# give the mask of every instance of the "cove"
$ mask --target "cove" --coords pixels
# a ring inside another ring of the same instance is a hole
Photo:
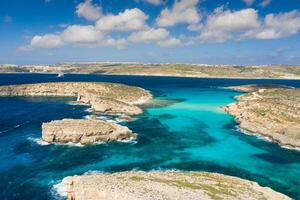
[[[300,199],[300,152],[283,148],[255,137],[243,134],[235,128],[236,124],[232,117],[222,111],[221,107],[234,101],[233,97],[240,93],[224,89],[220,87],[253,83],[276,83],[300,87],[300,81],[292,80],[253,80],[219,79],[182,78],[166,77],[120,76],[86,75],[67,75],[59,78],[51,74],[0,74],[0,85],[41,82],[70,81],[99,81],[116,82],[143,87],[150,90],[154,95],[156,100],[161,100],[161,105],[147,107],[142,115],[137,116],[139,120],[132,122],[122,122],[140,136],[135,143],[118,143],[94,145],[83,147],[56,145],[42,145],[38,140],[41,136],[41,122],[65,118],[82,118],[88,115],[87,107],[66,104],[72,99],[64,98],[22,98],[10,97],[0,98],[0,199],[60,199],[53,187],[65,176],[85,173],[89,171],[115,172],[129,170],[161,170],[204,171],[216,172],[239,177],[255,181],[262,185],[283,193],[295,199]]]

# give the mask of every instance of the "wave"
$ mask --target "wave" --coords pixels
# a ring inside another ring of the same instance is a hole
[[[50,145],[50,143],[42,140],[41,138],[36,138],[28,137],[30,138],[26,138],[30,141],[42,146]],[[76,147],[81,147],[85,146],[79,143],[75,143],[69,142],[64,144],[58,143],[52,143],[55,145],[65,146]]]
[[[50,145],[50,143],[44,141],[40,138],[34,138],[31,137],[27,138],[28,140],[33,142],[39,145],[46,146],[46,145]]]
[[[67,195],[66,188],[65,188],[63,183],[61,180],[60,182],[54,185],[53,186],[51,190],[52,196],[56,199],[65,199],[65,198]]]

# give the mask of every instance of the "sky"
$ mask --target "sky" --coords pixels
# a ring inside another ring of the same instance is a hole
[[[157,63],[184,63],[245,65],[262,64],[300,64],[300,0],[0,0],[0,64],[52,64],[64,62],[90,62],[103,61]]]

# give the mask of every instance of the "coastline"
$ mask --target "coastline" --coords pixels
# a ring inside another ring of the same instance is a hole
[[[295,81],[300,80],[300,77],[277,77],[279,78],[273,77],[233,77],[223,76],[225,77],[217,76],[192,76],[194,75],[188,76],[177,75],[163,74],[138,74],[112,73],[114,74],[106,73],[85,73],[82,72],[78,73],[64,73],[64,75],[69,75],[67,74],[74,75],[94,75],[113,76],[128,76],[153,77],[157,77],[176,78],[193,78],[198,79],[196,78],[203,79],[226,79],[233,80],[231,79],[242,80],[297,80]],[[0,72],[0,74],[37,74],[52,75],[56,75],[60,73],[50,72],[4,72]],[[59,78],[63,78],[61,77],[56,77]]]
[[[290,119],[288,118],[293,115],[297,116],[297,104],[299,104],[299,100],[297,95],[299,91],[297,88],[288,87],[281,85],[240,85],[242,86],[227,87],[227,89],[244,93],[236,96],[235,95],[236,102],[231,103],[223,107],[223,110],[234,117],[238,130],[244,134],[255,136],[264,140],[278,145],[283,148],[300,151],[299,141],[299,137],[297,134],[297,130],[299,130],[299,125]],[[294,113],[288,113],[292,115],[285,115],[285,106],[289,106],[291,105],[296,106]],[[299,120],[299,116],[293,119],[294,120]],[[296,95],[294,98],[290,96]],[[284,102],[280,102],[283,98]],[[272,96],[268,94],[274,94]]]

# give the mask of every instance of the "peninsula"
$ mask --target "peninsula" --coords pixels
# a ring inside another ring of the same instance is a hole
[[[18,85],[0,86],[0,96],[52,96],[73,97],[77,97],[76,103],[82,103],[90,105],[94,111],[110,113],[122,113],[132,115],[137,114],[141,114],[142,110],[136,105],[149,101],[152,97],[151,93],[141,88],[129,86],[121,84],[110,83],[88,82],[59,82],[55,83],[49,83],[27,84]]]
[[[117,75],[133,75],[156,76],[192,77],[207,78],[239,78],[256,79],[260,78],[285,79],[300,79],[300,65],[293,66],[285,65],[267,65],[269,66],[261,65],[246,66],[232,65],[216,65],[194,64],[154,64],[132,63],[104,62],[89,62],[87,63],[65,63],[49,65],[20,65],[0,64],[0,73],[55,73],[60,75],[65,74],[94,74]]]
[[[145,103],[151,99],[152,97],[151,93],[141,88],[118,84],[109,83],[83,82],[60,82],[56,83],[46,83],[0,86],[0,96],[52,96],[77,97],[76,103],[81,104],[83,103],[91,106],[91,108],[95,111],[107,113],[113,113],[129,115],[133,115],[142,113],[142,109],[137,106],[140,104]],[[71,143],[91,144],[99,142],[121,141],[134,139],[137,138],[137,134],[132,133],[127,127],[119,125],[115,123],[106,122],[101,120],[75,119],[64,119],[49,122],[42,125],[42,139],[47,142],[52,143]]]
[[[284,146],[295,148],[300,148],[300,89],[277,85],[246,85],[242,86],[230,87],[232,89],[248,93],[235,97],[239,101],[229,105],[224,108],[227,112],[234,116],[239,125],[240,129],[248,133],[257,135],[268,138],[270,140]]]
[[[225,199],[232,200],[236,199],[253,200],[263,199],[282,200],[288,200],[290,198],[269,188],[260,186],[256,183],[238,178],[214,173],[198,172],[120,172],[122,173],[104,174],[94,174],[78,176],[72,176],[64,178],[62,182],[62,185],[66,191],[68,200],[83,200],[87,199],[92,200],[104,199],[109,200],[130,200],[137,199],[150,200],[154,199],[159,200],[189,199],[192,200],[205,199],[209,200],[216,199]]]

